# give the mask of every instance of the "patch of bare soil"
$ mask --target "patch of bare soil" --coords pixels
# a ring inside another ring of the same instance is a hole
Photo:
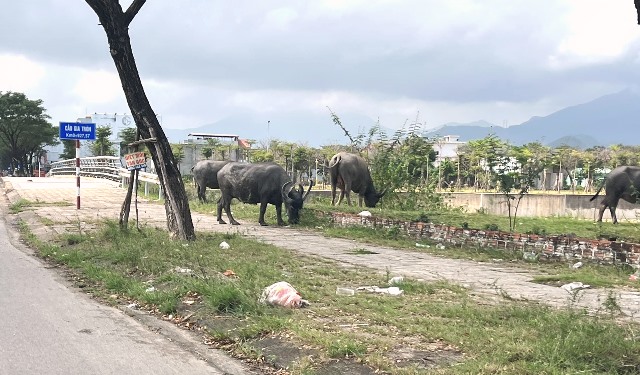
[[[463,353],[451,347],[437,343],[435,343],[432,350],[416,350],[404,347],[394,349],[391,355],[396,365],[397,366],[402,368],[411,367],[419,369],[432,369],[447,366],[449,366],[462,361],[463,357]]]

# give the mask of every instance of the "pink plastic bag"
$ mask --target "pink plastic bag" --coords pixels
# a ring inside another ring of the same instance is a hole
[[[258,302],[269,304],[275,306],[279,306],[293,308],[305,307],[309,305],[308,301],[304,300],[294,287],[286,282],[283,281],[272,284],[264,289]]]

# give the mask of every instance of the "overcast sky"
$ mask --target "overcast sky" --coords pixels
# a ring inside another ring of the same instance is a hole
[[[292,112],[326,115],[330,124],[327,106],[338,114],[353,113],[380,120],[383,126],[394,129],[417,117],[430,129],[448,122],[488,121],[498,125],[512,125],[636,85],[640,77],[640,35],[633,0],[290,0],[273,1],[223,0],[148,0],[129,27],[134,54],[149,99],[165,128],[193,128],[238,114],[264,115],[265,123],[271,115]],[[42,99],[52,122],[71,121],[88,113],[129,113],[104,32],[91,8],[82,0],[3,0],[0,16],[0,91],[24,92],[30,99]],[[120,1],[125,10],[132,1]]]

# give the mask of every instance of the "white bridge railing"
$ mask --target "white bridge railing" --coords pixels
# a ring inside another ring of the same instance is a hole
[[[106,179],[119,182],[124,187],[130,183],[130,171],[124,168],[119,157],[109,156],[99,156],[95,157],[90,157],[80,158],[80,176]],[[47,176],[76,176],[76,159],[70,159],[51,163],[51,168]],[[139,172],[138,179],[139,182],[144,182],[145,195],[149,195],[149,189],[148,184],[154,184],[158,186],[159,194],[159,198],[162,197],[162,189],[157,175],[152,173],[144,172]]]

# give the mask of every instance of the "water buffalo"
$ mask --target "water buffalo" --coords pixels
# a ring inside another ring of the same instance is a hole
[[[363,199],[367,207],[373,208],[384,195],[384,191],[380,193],[376,192],[366,161],[361,157],[357,155],[344,152],[340,152],[332,157],[329,164],[331,183],[332,205],[336,205],[335,201],[336,195],[336,188],[340,188],[341,192],[337,204],[338,206],[346,195],[348,205],[351,205],[350,196],[351,191],[358,194],[359,198],[358,204],[361,208]]]
[[[239,225],[230,212],[230,202],[234,197],[244,203],[260,204],[259,224],[263,226],[267,225],[264,219],[267,204],[273,204],[276,208],[278,225],[285,225],[282,216],[282,204],[284,202],[290,224],[295,224],[299,222],[299,213],[310,190],[313,185],[313,181],[311,181],[309,188],[305,194],[303,186],[299,184],[299,189],[294,188],[294,184],[281,166],[273,163],[247,163],[231,162],[224,166],[218,173],[217,177],[222,195],[217,207],[217,219],[220,224],[227,224],[221,217],[223,206],[230,222],[234,225]]]
[[[619,201],[621,198],[630,203],[636,203],[638,199],[638,194],[640,187],[640,167],[632,166],[622,166],[614,169],[606,176],[605,180],[600,186],[595,194],[590,200],[593,201],[599,194],[604,186],[606,194],[601,203],[598,220],[601,223],[605,208],[609,207],[613,223],[615,224],[618,222],[615,211]]]
[[[217,176],[218,171],[227,164],[230,162],[228,161],[201,160],[191,169],[196,186],[198,199],[202,202],[206,202],[206,188],[218,189],[219,187]]]

